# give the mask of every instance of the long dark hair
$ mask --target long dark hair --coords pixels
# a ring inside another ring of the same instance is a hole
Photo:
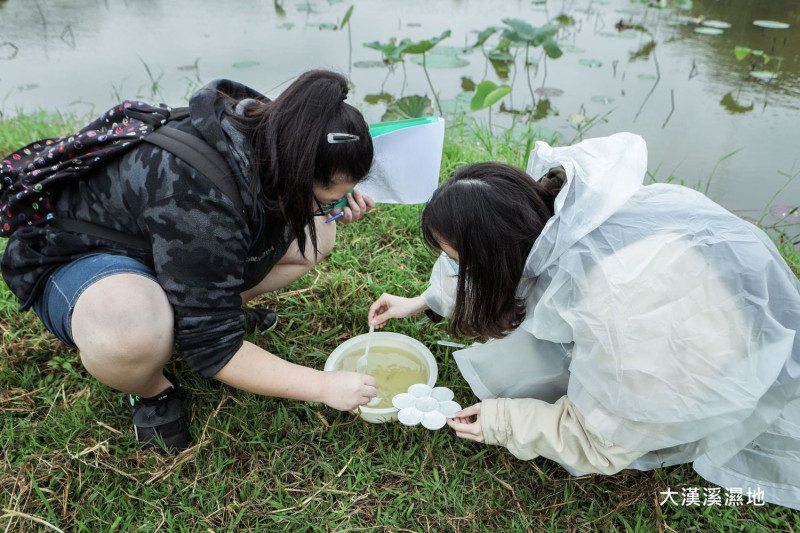
[[[260,202],[266,212],[287,221],[296,236],[301,252],[305,250],[307,227],[316,253],[317,243],[313,212],[313,188],[315,184],[324,187],[347,181],[359,182],[367,175],[373,161],[373,146],[367,123],[359,110],[344,102],[348,92],[347,78],[337,73],[323,70],[314,70],[302,74],[274,100],[247,106],[245,116],[239,120],[251,142],[253,154],[253,176],[258,179],[250,179],[250,191]],[[327,142],[327,133],[346,133],[359,136],[359,141],[333,144]]]
[[[452,332],[459,335],[501,338],[519,325],[525,317],[525,302],[516,297],[516,289],[521,279],[527,256],[547,221],[553,214],[554,195],[518,168],[503,163],[487,162],[468,165],[460,168],[436,190],[422,213],[422,229],[426,243],[434,249],[441,249],[441,241],[454,248],[459,255],[459,271],[455,306],[450,322]]]

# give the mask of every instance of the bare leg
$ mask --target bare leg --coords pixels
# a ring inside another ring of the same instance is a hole
[[[261,282],[257,285],[241,294],[242,301],[246,302],[262,294],[273,291],[287,286],[298,279],[313,268],[319,262],[329,255],[334,246],[336,234],[336,223],[325,223],[324,217],[315,217],[318,242],[319,254],[315,256],[313,250],[310,239],[306,240],[306,248],[305,258],[301,253],[296,239],[290,246],[286,253]]]
[[[72,318],[72,328],[73,338],[80,351],[81,360],[87,371],[104,384],[127,393],[144,397],[151,397],[165,390],[170,383],[163,374],[163,367],[172,355],[174,339],[173,328],[173,311],[162,288],[153,280],[134,274],[118,274],[101,279],[85,290],[76,303]]]

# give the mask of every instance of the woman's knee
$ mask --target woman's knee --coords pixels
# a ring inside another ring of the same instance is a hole
[[[78,347],[85,365],[109,364],[134,365],[144,360],[162,364],[172,354],[173,338],[173,311],[162,288],[154,280],[135,274],[120,274],[102,279],[86,289],[76,302],[71,319],[73,340]]]

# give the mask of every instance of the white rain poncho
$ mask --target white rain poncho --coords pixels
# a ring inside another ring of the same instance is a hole
[[[504,339],[456,352],[455,360],[478,397],[534,397],[550,401],[560,388],[583,414],[587,424],[614,443],[629,450],[647,452],[629,468],[648,469],[692,461],[700,476],[723,487],[762,490],[766,501],[800,509],[800,284],[765,233],[689,188],[664,184],[643,185],[647,159],[645,141],[634,134],[622,133],[557,149],[538,142],[527,171],[535,179],[562,165],[568,180],[556,199],[555,212],[530,252],[518,294],[528,300],[527,316],[520,328]],[[445,261],[439,260],[424,298],[435,311],[448,316],[452,308],[453,283],[448,286]]]

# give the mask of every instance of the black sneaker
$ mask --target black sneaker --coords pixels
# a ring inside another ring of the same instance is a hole
[[[146,398],[131,395],[127,395],[128,403],[131,410],[137,440],[141,443],[143,449],[155,448],[160,452],[177,453],[189,447],[191,443],[191,436],[184,418],[178,383],[174,376],[165,372],[165,377],[174,384],[154,397]]]
[[[244,329],[245,333],[250,334],[256,333],[257,331],[266,332],[274,328],[277,323],[277,316],[275,312],[269,309],[265,309],[245,307],[243,310],[245,319],[244,322]]]

